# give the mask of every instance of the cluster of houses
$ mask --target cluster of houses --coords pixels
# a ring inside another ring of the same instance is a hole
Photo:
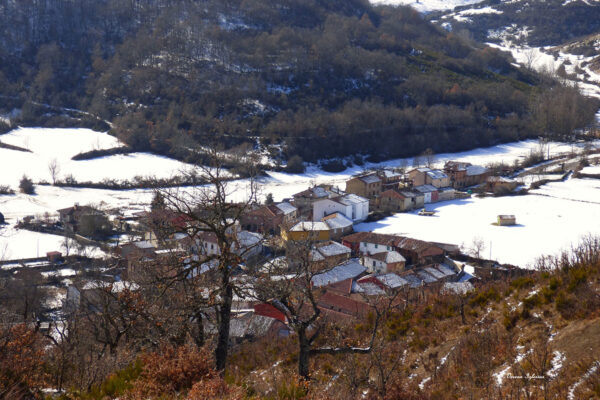
[[[425,167],[412,169],[405,174],[387,170],[377,171],[352,178],[346,184],[346,191],[368,198],[374,209],[386,212],[400,212],[423,208],[426,204],[454,199],[466,195],[456,190],[485,183],[491,175],[491,171],[484,167],[464,162],[447,161],[442,170]]]

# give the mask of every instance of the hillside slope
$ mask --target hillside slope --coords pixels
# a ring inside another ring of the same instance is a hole
[[[306,160],[361,154],[387,158],[417,154],[430,147],[435,151],[455,151],[547,133],[566,134],[590,123],[596,106],[567,89],[547,96],[543,94],[558,83],[514,66],[509,55],[464,39],[426,22],[415,10],[407,7],[372,7],[366,0],[342,1],[328,0],[226,1],[151,0],[122,2],[86,0],[71,8],[71,0],[36,1],[11,2],[0,5],[0,23],[10,29],[0,40],[0,107],[6,112],[22,107],[22,114],[12,123],[31,124],[56,124],[43,104],[81,109],[113,122],[113,133],[135,149],[182,157],[197,143],[215,142],[226,147],[254,146],[257,140],[283,150],[284,158],[298,153]],[[538,119],[540,103],[556,103],[552,114],[568,120],[561,132],[547,132],[550,124]],[[579,110],[575,116],[563,113],[565,98]]]

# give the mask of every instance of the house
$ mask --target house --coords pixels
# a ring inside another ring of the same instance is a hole
[[[327,286],[339,283],[350,279],[354,279],[363,274],[367,269],[360,263],[358,259],[351,259],[337,266],[319,274],[314,275],[311,279],[311,286],[315,288]]]
[[[497,225],[502,226],[509,226],[516,225],[516,219],[515,215],[498,215],[497,218]]]
[[[331,313],[337,316],[356,317],[364,316],[369,312],[370,307],[366,302],[334,290],[328,290],[318,297],[317,304],[320,309],[326,313]]]
[[[450,186],[450,178],[443,171],[435,169],[425,168],[417,168],[408,172],[408,176],[413,182],[413,186],[431,185],[437,188],[445,187]]]
[[[66,299],[63,303],[63,310],[68,313],[76,311],[80,309],[95,312],[102,311],[105,307],[109,307],[116,304],[114,295],[122,292],[125,290],[134,291],[140,288],[136,283],[124,281],[111,282],[95,280],[97,281],[86,281],[78,282],[68,285]],[[107,295],[109,293],[112,295]]]
[[[447,161],[444,166],[444,171],[450,178],[450,183],[453,188],[462,188],[477,185],[484,183],[491,173],[487,168],[477,165],[472,165],[471,163],[455,161]]]
[[[240,343],[244,341],[250,341],[265,337],[269,338],[288,337],[292,330],[283,322],[277,318],[250,311],[246,311],[237,314],[232,317],[230,322],[229,339],[235,343]]]
[[[366,267],[369,272],[374,273],[378,273],[399,272],[404,271],[406,260],[402,255],[395,251],[386,251],[373,254],[364,255],[361,259],[361,263]]]
[[[339,195],[332,191],[332,187],[324,185],[322,186],[315,186],[293,195],[293,204],[298,210],[298,214],[302,215],[309,214],[314,202],[320,200],[325,199]]]
[[[409,191],[401,191],[397,189],[388,189],[381,193],[378,199],[378,209],[385,212],[403,212],[422,207],[424,203],[425,196],[421,193],[416,193]]]
[[[417,192],[422,194],[424,198],[424,204],[428,204],[434,202],[438,202],[439,198],[438,188],[434,187],[435,186],[428,184],[424,184],[426,185],[415,186],[414,189]]]
[[[322,222],[324,222],[329,226],[330,230],[330,234],[332,239],[338,239],[345,235],[349,234],[353,232],[353,222],[342,214],[337,212],[322,218]]]
[[[274,234],[279,231],[280,227],[283,222],[283,212],[274,205],[265,205],[249,211],[241,217],[240,222],[243,228],[249,231],[271,234]]]
[[[46,253],[46,256],[49,262],[54,263],[59,262],[63,260],[62,255],[62,253],[58,251],[52,251]]]
[[[454,200],[456,196],[456,192],[454,188],[450,187],[444,187],[446,188],[442,188],[438,189],[438,201],[443,201]]]
[[[383,181],[377,173],[371,173],[371,174],[354,177],[346,182],[346,192],[354,194],[366,198],[373,199],[381,193]]]
[[[330,228],[325,222],[319,221],[302,221],[297,223],[287,230],[282,230],[281,233],[283,240],[288,241],[304,241],[308,240],[313,241],[323,241],[330,240]]]
[[[269,205],[265,205],[249,211],[241,217],[240,222],[243,228],[249,231],[272,235],[280,232],[280,227],[284,222],[285,213],[282,209],[273,204]]]
[[[404,179],[404,174],[401,172],[389,169],[382,169],[384,170],[377,171],[377,175],[381,178],[382,182],[382,192],[386,190],[399,187],[400,183],[402,183]]]
[[[335,213],[339,213],[343,215],[354,223],[358,223],[367,219],[369,211],[369,200],[363,197],[353,194],[346,194],[340,196],[318,200],[313,203],[313,221],[318,221],[327,216]]]
[[[105,216],[104,213],[90,206],[81,206],[76,203],[73,207],[57,210],[59,214],[59,220],[67,232],[77,233],[81,230],[82,224],[84,224],[88,221],[93,222]]]
[[[432,243],[406,237],[368,232],[358,232],[342,238],[342,244],[349,247],[355,255],[371,255],[383,252],[395,251],[401,254],[406,260],[406,265],[421,265],[444,261],[445,251],[440,247]]]
[[[512,179],[504,177],[498,176],[489,176],[486,181],[486,189],[488,192],[499,193],[505,193],[513,191],[518,185],[518,182]]]
[[[284,216],[283,221],[284,223],[288,224],[297,220],[298,216],[298,209],[294,206],[288,202],[283,202],[275,204],[276,207],[282,211]]]
[[[351,254],[351,250],[347,247],[339,243],[332,241],[329,241],[315,244],[311,250],[310,257],[311,262],[320,267],[319,269],[329,268],[332,266],[338,265],[350,259]]]

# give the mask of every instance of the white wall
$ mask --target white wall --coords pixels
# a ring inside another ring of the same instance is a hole
[[[359,251],[363,254],[374,254],[382,252],[392,251],[393,249],[389,246],[375,244],[371,243],[361,242],[359,246]]]
[[[313,221],[320,221],[324,216],[339,212],[346,216],[347,218],[352,219],[352,207],[344,205],[340,203],[327,199],[323,199],[313,203]]]

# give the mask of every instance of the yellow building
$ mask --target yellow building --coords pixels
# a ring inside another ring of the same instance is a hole
[[[296,224],[287,230],[282,230],[281,235],[284,241],[323,241],[330,240],[330,228],[325,222],[317,221],[303,221]]]

